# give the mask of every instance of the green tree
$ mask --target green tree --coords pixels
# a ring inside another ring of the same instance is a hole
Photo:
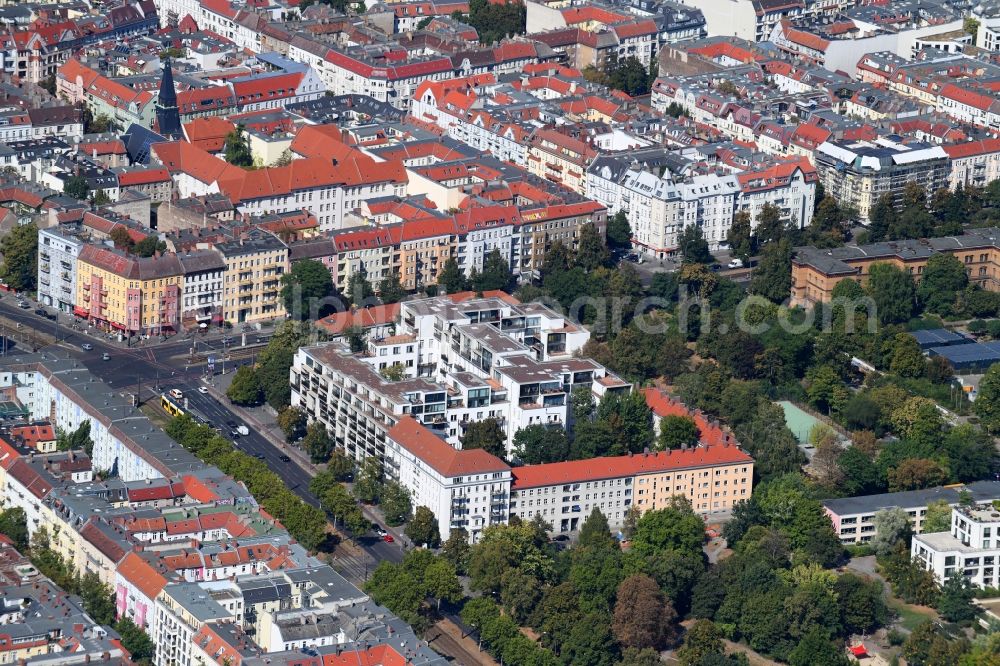
[[[353,476],[355,467],[354,460],[349,457],[339,450],[334,450],[327,464],[327,472],[331,473],[337,481],[349,481]]]
[[[485,256],[482,271],[473,285],[477,292],[482,292],[496,290],[511,291],[513,279],[509,263],[501,254],[499,249],[494,249]]]
[[[949,313],[957,295],[965,290],[968,284],[968,277],[964,265],[956,256],[945,253],[933,255],[929,258],[917,289],[917,295],[920,301],[928,311],[936,314],[945,315]]]
[[[241,125],[237,125],[225,138],[223,150],[226,162],[235,166],[247,168],[252,167],[254,163],[252,151],[245,133],[245,127]]]
[[[465,289],[465,279],[458,265],[457,261],[453,258],[449,257],[444,264],[438,276],[438,287],[448,294],[458,293]]]
[[[460,572],[465,572],[471,550],[468,540],[468,533],[462,528],[451,528],[448,538],[442,546],[442,556],[447,560]]]
[[[711,621],[702,619],[695,622],[685,634],[683,643],[676,653],[677,658],[683,666],[702,666],[706,657],[724,654],[723,635],[721,630]]]
[[[809,631],[789,654],[788,660],[789,666],[851,666],[852,662],[844,653],[840,646],[834,644],[826,633],[818,626]]]
[[[111,588],[102,582],[98,574],[89,572],[79,578],[77,586],[79,596],[82,598],[84,607],[90,616],[98,623],[102,625],[109,625],[114,622],[116,609],[114,599]]]
[[[781,303],[789,297],[791,292],[791,276],[792,246],[786,237],[763,246],[760,263],[756,269],[751,280],[750,289],[751,293],[761,296],[775,303]]]
[[[357,478],[352,488],[354,494],[362,503],[373,504],[378,502],[383,490],[384,477],[381,463],[376,457],[370,456],[363,461]]]
[[[894,199],[892,193],[886,193],[879,197],[869,211],[869,237],[872,242],[877,242],[885,240],[889,237],[889,229],[897,227],[897,214]]]
[[[942,499],[929,502],[927,507],[926,514],[922,523],[922,532],[927,533],[946,532],[950,531],[951,527],[952,508],[947,501]]]
[[[700,228],[695,225],[689,225],[684,228],[678,241],[683,263],[710,264],[714,262],[714,258]]]
[[[909,458],[900,462],[894,469],[890,469],[888,473],[888,484],[890,492],[897,492],[909,490],[916,490],[941,485],[947,480],[947,474],[938,462],[924,458]]]
[[[914,336],[908,333],[900,333],[895,336],[892,347],[890,366],[890,371],[903,377],[914,378],[921,377],[925,371],[926,361],[919,344]]]
[[[678,415],[668,415],[661,418],[659,427],[660,429],[658,441],[660,450],[668,450],[697,445],[701,435],[699,428],[691,417]]]
[[[289,406],[279,412],[277,416],[277,422],[285,436],[287,441],[294,441],[306,434],[307,418],[305,413],[301,410],[297,408]]]
[[[636,390],[628,393],[610,392],[605,394],[598,405],[596,412],[596,420],[603,425],[613,434],[614,440],[608,453],[618,455],[630,452],[640,452],[651,443],[653,438],[652,413],[645,400],[644,395]]]
[[[335,444],[324,424],[317,420],[308,426],[307,431],[302,443],[304,449],[309,455],[312,462],[316,464],[320,464],[326,462],[331,456],[334,450]]]
[[[482,449],[502,459],[506,456],[506,435],[496,419],[489,418],[484,420],[470,422],[465,433],[460,439],[463,449]]]
[[[916,294],[912,277],[906,272],[890,264],[881,262],[872,264],[869,270],[869,280],[865,288],[866,295],[871,298],[875,305],[879,321],[884,324],[902,323],[908,321],[913,314]]]
[[[542,424],[534,424],[516,431],[513,441],[513,453],[515,458],[528,465],[546,463],[567,461],[570,450],[569,441],[564,430],[560,428],[552,428]]]
[[[165,241],[161,241],[156,235],[150,235],[134,245],[133,252],[140,257],[151,257],[158,252],[163,253],[168,249]]]
[[[77,199],[84,202],[88,197],[90,190],[88,182],[84,176],[78,175],[73,175],[66,180],[63,186],[63,191],[66,195]]]
[[[873,460],[856,446],[852,446],[845,449],[838,459],[837,464],[840,469],[842,478],[840,485],[848,496],[853,496],[873,494],[883,489],[883,485],[878,467]],[[849,413],[849,407],[844,410]]]
[[[91,437],[91,421],[88,419],[81,422],[77,429],[67,434],[65,434],[58,430],[56,434],[57,444],[57,449],[61,451],[80,450],[84,451],[88,456],[92,455],[94,443]]]
[[[408,294],[402,285],[398,271],[394,270],[379,282],[378,291],[380,300],[387,305],[401,301]]]
[[[425,506],[418,506],[415,510],[413,516],[405,530],[406,535],[410,538],[413,543],[419,545],[425,545],[431,548],[437,548],[440,543],[440,537],[437,520],[431,510]]]
[[[291,390],[289,380],[290,370],[296,350],[309,342],[310,329],[305,325],[288,320],[279,326],[265,348],[258,357],[257,372],[260,383],[263,387],[268,404],[278,411],[283,409],[290,404]]]
[[[983,426],[989,432],[994,434],[1000,431],[1000,364],[992,364],[980,381],[976,399],[973,405],[973,410],[980,420]]]
[[[834,369],[827,365],[812,368],[806,375],[806,393],[811,404],[825,411],[829,414],[835,411],[839,412],[847,403],[850,396],[849,392]]]
[[[752,255],[756,253],[755,240],[752,231],[752,219],[750,213],[746,211],[738,211],[734,216],[732,225],[727,233],[727,240],[732,256],[741,259],[746,265]]]
[[[631,244],[632,231],[628,217],[623,209],[608,218],[606,233],[608,245],[615,248],[629,248]]]
[[[763,206],[756,219],[756,235],[761,246],[777,243],[784,238],[788,228],[782,218],[780,209],[770,203],[768,203]]]
[[[916,627],[911,633],[903,645],[902,654],[908,665],[917,666],[949,666],[959,663],[959,659],[966,648],[964,642],[958,641],[951,641],[943,635],[933,621],[927,620]]]
[[[705,530],[704,521],[692,510],[690,502],[684,497],[674,495],[663,509],[651,510],[644,513],[637,523],[632,542],[632,548],[636,553],[646,556],[654,555],[665,550],[673,549],[700,557],[701,548],[705,538]]]
[[[675,632],[674,625],[676,614],[669,601],[665,599],[655,580],[644,574],[636,574],[623,580],[617,590],[612,629],[616,639],[624,646],[642,649],[661,647],[673,638]]]
[[[960,571],[949,576],[941,588],[941,592],[937,607],[944,619],[950,622],[971,622],[978,614],[978,610],[972,603],[974,591],[967,578]]]
[[[127,617],[122,617],[113,625],[115,630],[120,636],[123,647],[127,650],[132,661],[139,666],[151,666],[155,653],[155,644],[144,630]]]
[[[339,296],[336,292],[329,269],[320,260],[304,259],[293,263],[289,272],[281,276],[281,296],[286,312],[296,319],[306,320],[313,316],[323,317],[336,307],[330,301]]]
[[[377,301],[374,290],[367,277],[366,273],[362,270],[356,270],[349,277],[345,298],[355,307],[366,307],[373,304]]]
[[[906,511],[899,507],[881,509],[875,514],[874,523],[876,533],[872,540],[872,545],[878,555],[883,556],[889,555],[899,544],[908,549],[909,545],[909,540],[912,535],[912,528],[909,517]]]
[[[240,366],[234,375],[231,383],[226,392],[227,397],[235,404],[243,406],[258,406],[264,402],[264,392],[254,369],[250,366]]]
[[[603,238],[592,223],[587,223],[580,228],[577,253],[575,259],[575,265],[589,272],[607,264],[609,259],[609,253]]]
[[[851,634],[870,633],[884,625],[890,615],[884,599],[883,583],[877,579],[868,579],[849,573],[838,576],[834,585],[834,590],[840,610],[840,623],[844,633]]]
[[[410,494],[406,488],[393,480],[384,484],[380,497],[380,506],[385,517],[386,523],[391,526],[401,525],[409,519],[412,509]]]
[[[22,554],[26,554],[29,544],[29,537],[27,525],[26,515],[23,509],[19,507],[12,507],[4,511],[0,512],[0,533],[6,536],[11,540],[13,544]]]
[[[12,288],[18,291],[33,291],[36,287],[38,268],[37,262],[38,252],[38,227],[33,223],[25,225],[16,226],[0,240],[0,253],[3,257],[3,262],[0,266],[0,279]]]
[[[437,603],[437,609],[440,610],[441,601],[456,603],[462,599],[463,591],[455,567],[447,559],[435,557],[426,567],[423,574],[423,584],[426,594],[436,599]]]

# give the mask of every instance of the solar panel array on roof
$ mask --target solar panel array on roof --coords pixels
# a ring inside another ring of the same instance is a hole
[[[956,371],[968,371],[978,369],[984,370],[993,364],[1000,361],[1000,341],[934,347],[928,350],[931,356],[940,356],[948,360]]]
[[[974,340],[964,335],[947,329],[940,328],[938,329],[931,329],[914,331],[910,333],[917,341],[922,349],[928,349],[934,347],[942,346],[961,345],[974,343]]]

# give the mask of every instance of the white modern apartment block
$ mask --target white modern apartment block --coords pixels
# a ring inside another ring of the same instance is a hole
[[[396,336],[369,340],[364,354],[353,354],[343,340],[298,350],[291,371],[292,405],[304,410],[310,419],[323,422],[348,454],[360,460],[369,455],[385,456],[386,432],[407,414],[457,446],[469,423],[494,418],[506,432],[508,449],[517,430],[536,423],[565,428],[569,423],[569,396],[574,388],[586,386],[598,399],[609,391],[629,391],[631,386],[594,361],[574,356],[590,338],[587,330],[541,304],[521,304],[509,296],[470,298],[456,295],[402,302]],[[402,366],[405,378],[393,381],[380,374],[395,366]]]
[[[466,529],[471,542],[477,542],[483,529],[489,525],[506,523],[509,515],[509,501],[512,478],[511,468],[501,460],[481,449],[464,450],[456,449],[411,417],[404,417],[388,432],[389,438],[386,445],[385,468],[387,475],[408,489],[414,506],[426,506],[435,514],[441,539],[447,539],[452,529]]]
[[[40,303],[56,308],[62,312],[72,312],[76,293],[77,259],[84,244],[83,240],[64,231],[60,231],[59,227],[39,229],[38,242],[38,299]]]
[[[964,575],[974,587],[997,587],[1000,575],[1000,511],[992,504],[976,504],[967,507],[959,506],[952,509],[951,531],[921,534],[913,537],[911,551],[913,558],[918,561],[942,583],[955,574]]]

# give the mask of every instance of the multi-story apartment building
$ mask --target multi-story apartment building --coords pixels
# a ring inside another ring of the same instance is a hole
[[[311,420],[323,422],[341,447],[358,460],[371,455],[383,457],[386,432],[407,414],[457,446],[469,423],[494,418],[506,432],[508,449],[517,430],[536,423],[562,427],[569,426],[568,396],[575,387],[586,386],[599,398],[609,391],[628,391],[631,386],[592,360],[573,356],[589,338],[587,330],[539,304],[520,304],[507,295],[469,299],[470,293],[402,303],[395,336],[369,340],[365,354],[353,354],[344,341],[299,349],[291,370],[292,404],[304,410]],[[398,366],[406,377],[390,381],[382,373]]]
[[[953,507],[959,503],[961,493],[966,490],[975,502],[987,502],[1000,498],[1000,481],[980,481],[965,485],[947,486],[911,491],[864,496],[828,499],[822,502],[825,510],[833,523],[834,530],[842,542],[848,544],[870,542],[876,533],[875,517],[878,512],[886,509],[901,508],[909,515],[914,533],[919,534],[923,532],[923,523],[929,503],[943,500]]]
[[[919,534],[913,537],[911,544],[911,556],[923,567],[934,574],[935,579],[942,584],[954,575],[964,576],[973,587],[980,588],[995,588],[1000,579],[1000,513],[992,503],[952,507],[950,531]]]
[[[1000,291],[1000,229],[992,227],[969,230],[961,236],[875,243],[861,246],[835,248],[830,250],[807,247],[796,248],[792,263],[792,303],[805,306],[831,300],[834,287],[842,279],[853,279],[864,284],[867,280],[871,265],[877,263],[889,263],[911,274],[918,283],[929,258],[938,253],[948,253],[958,258],[965,266],[970,281],[990,291]]]
[[[74,431],[85,421],[90,421],[90,436],[94,443],[92,462],[94,468],[113,471],[121,481],[142,481],[192,472],[204,468],[203,463],[173,441],[132,406],[132,402],[98,380],[75,360],[56,358],[49,354],[43,359],[28,358],[24,363],[6,366],[0,374],[0,388],[12,390],[19,401],[28,408],[31,419],[50,419],[55,426],[66,432]]]
[[[448,535],[452,529],[466,529],[471,542],[477,542],[482,531],[489,525],[507,523],[511,481],[511,468],[501,460],[481,449],[462,450],[455,448],[410,416],[405,416],[389,430],[385,450],[385,468],[387,476],[410,490],[413,505],[429,507],[437,520],[440,535]]]
[[[151,637],[157,647],[154,662],[155,666],[195,666],[192,659],[193,636],[205,625],[226,621],[235,622],[242,621],[241,596],[233,582],[222,581],[206,588],[197,583],[178,583],[165,586],[155,601],[155,619],[152,625],[153,633]]]
[[[633,245],[648,254],[661,259],[676,251],[683,228],[696,225],[713,248],[724,242],[731,227],[741,184],[735,175],[698,175],[686,173],[687,162],[663,150],[646,153],[633,153],[622,156],[603,156],[596,159],[587,174],[587,195],[605,206],[612,215],[620,211],[628,214],[633,234]],[[631,160],[648,158],[649,162],[639,165]],[[670,166],[683,172],[675,175],[670,171]]]
[[[280,296],[281,288],[281,277],[288,269],[288,248],[282,241],[273,235],[258,231],[253,231],[235,241],[216,244],[216,249],[222,256],[225,262],[225,272],[223,282],[222,315],[224,320],[234,323],[250,323],[274,319],[285,316],[285,308]]]
[[[587,181],[586,171],[598,154],[597,150],[584,138],[563,133],[554,129],[542,128],[532,133],[528,140],[527,168],[529,172],[565,187],[580,194],[584,194]]]
[[[587,200],[577,203],[559,204],[535,207],[526,207],[521,209],[519,265],[515,262],[511,264],[513,270],[522,276],[539,279],[545,255],[555,242],[559,242],[573,253],[577,249],[581,230],[585,224],[592,224],[600,236],[605,236],[608,210],[598,202]]]
[[[510,501],[510,514],[524,520],[539,516],[551,524],[556,532],[576,531],[595,507],[602,512],[613,529],[621,527],[630,508],[634,507],[641,512],[662,508],[675,496],[687,497],[695,511],[706,518],[731,511],[735,503],[749,498],[752,490],[753,459],[735,445],[727,442],[720,445],[691,447],[687,449],[526,466],[515,468]]]
[[[180,312],[181,324],[186,327],[203,324],[220,324],[223,320],[224,284],[227,267],[227,263],[223,255],[213,250],[203,250],[190,253],[178,255],[183,271],[183,282],[181,295]]]
[[[1000,138],[989,138],[978,141],[974,141],[942,146],[951,161],[951,168],[949,180],[949,188],[953,190],[960,186],[965,188],[976,187],[984,187],[994,180],[1000,179]]]
[[[76,299],[77,273],[77,259],[86,241],[70,230],[57,227],[39,229],[38,246],[38,298],[39,302],[67,313],[72,312]]]
[[[148,257],[136,257],[115,249],[88,244],[83,247],[78,254],[76,296],[73,313],[92,321],[101,329],[116,331],[125,336],[173,334],[179,330],[179,305],[183,276],[182,266],[174,253]]]
[[[875,142],[861,141],[847,143],[826,141],[818,147],[815,157],[819,178],[827,194],[834,197],[843,206],[850,206],[857,210],[862,221],[868,222],[870,210],[881,196],[891,194],[898,203],[908,182],[918,183],[929,194],[948,186],[950,169],[949,156],[942,147],[922,144],[899,144],[883,138]]]

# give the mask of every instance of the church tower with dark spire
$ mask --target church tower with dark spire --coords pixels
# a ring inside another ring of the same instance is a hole
[[[172,74],[172,69],[169,59],[164,59],[163,72],[156,107],[156,117],[159,134],[166,138],[175,139],[181,137],[181,130],[179,112]]]

